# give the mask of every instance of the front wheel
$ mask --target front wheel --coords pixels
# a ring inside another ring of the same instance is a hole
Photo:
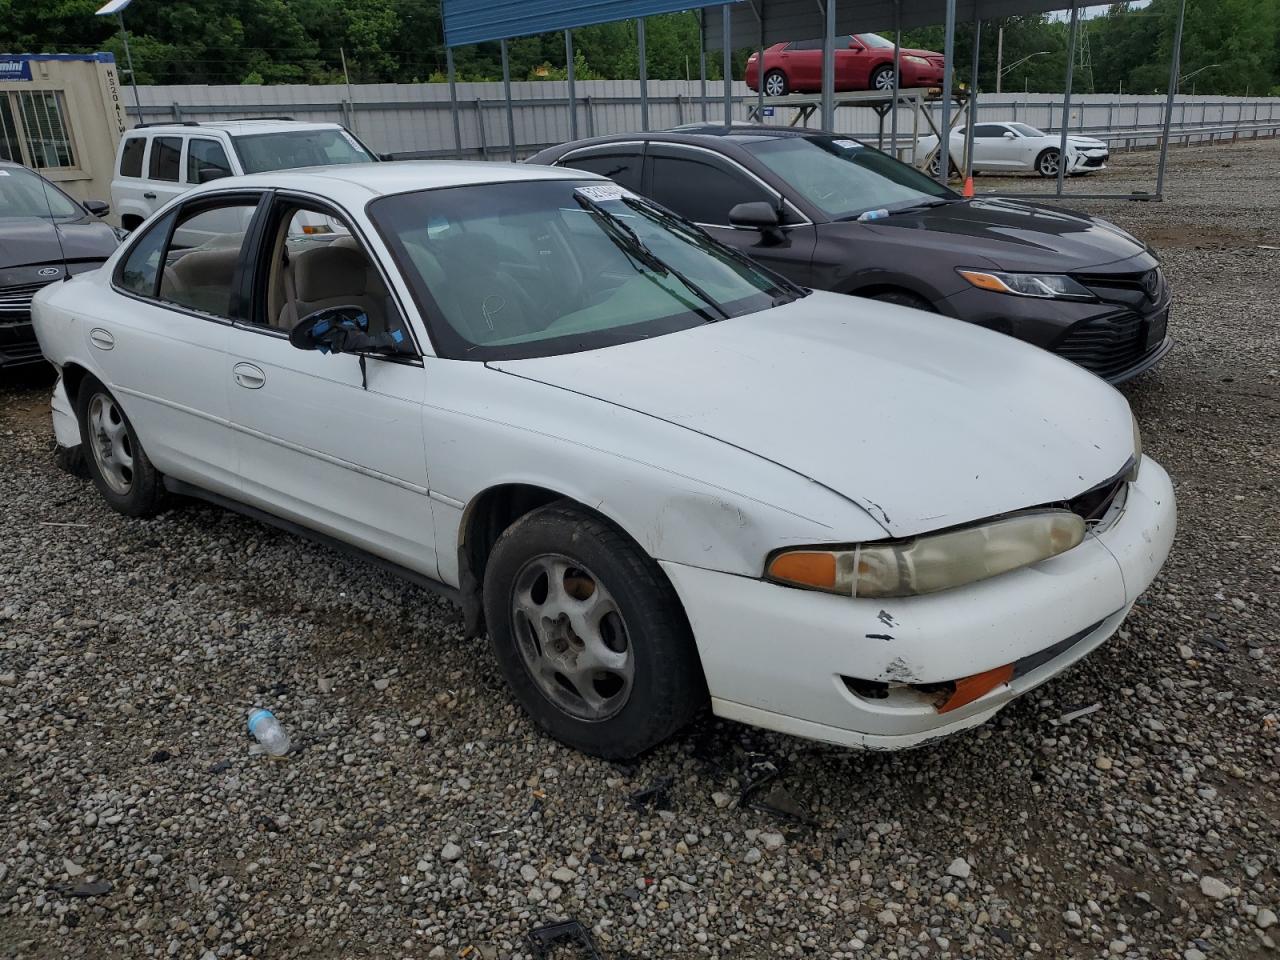
[[[83,380],[77,395],[77,410],[83,447],[88,451],[83,459],[89,474],[102,496],[113,509],[128,516],[141,517],[155,513],[164,495],[161,475],[150,462],[130,422],[116,400],[102,383],[89,375]]]
[[[522,706],[544,730],[575,749],[606,759],[628,759],[656,745],[686,724],[706,704],[707,694],[691,632],[677,596],[657,564],[621,531],[599,518],[567,504],[551,504],[519,519],[497,540],[485,569],[483,597],[491,644],[503,674]]]
[[[942,158],[942,150],[937,150],[930,159],[927,166],[927,171],[930,177],[935,179],[939,177],[940,173]],[[957,169],[954,163],[948,157],[948,165],[947,176],[949,179],[957,173]]]
[[[767,73],[764,80],[765,92],[766,96],[782,96],[788,93],[789,85],[785,75],[781,70],[774,69]]]
[[[1036,169],[1040,176],[1047,178],[1058,176],[1059,160],[1059,151],[1056,149],[1047,149],[1040,154],[1036,162]]]
[[[892,93],[894,82],[894,71],[892,65],[886,64],[875,69],[872,73],[870,79],[870,89],[884,93]]]

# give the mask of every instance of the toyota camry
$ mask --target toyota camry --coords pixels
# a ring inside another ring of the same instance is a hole
[[[907,747],[982,723],[1008,702],[1070,666],[1111,636],[1166,560],[1176,520],[1168,474],[1143,454],[1138,430],[1123,396],[1081,368],[1008,337],[904,307],[799,288],[713,239],[697,226],[601,177],[561,168],[471,163],[404,163],[337,167],[223,179],[183,194],[148,220],[100,270],[42,289],[33,306],[39,344],[61,373],[52,399],[55,432],[63,448],[80,448],[99,494],[119,513],[144,517],[173,495],[203,498],[365,557],[458,601],[472,633],[488,632],[495,662],[530,717],[561,741],[602,757],[630,757],[662,741],[702,710],[821,741],[880,749]],[[314,214],[335,218],[348,232],[330,243],[310,242],[290,225]]]

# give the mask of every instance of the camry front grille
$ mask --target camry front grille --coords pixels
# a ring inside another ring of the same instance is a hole
[[[47,280],[38,282],[0,287],[0,324],[27,323],[30,319],[31,300],[35,293],[52,281]]]
[[[1085,321],[1070,329],[1062,339],[1051,348],[1052,352],[1083,367],[1104,378],[1116,376],[1135,364],[1145,353],[1146,325],[1142,317],[1133,312]]]

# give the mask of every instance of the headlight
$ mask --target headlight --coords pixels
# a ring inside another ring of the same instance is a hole
[[[908,55],[901,58],[907,62],[928,66],[930,62],[926,59],[918,56]]]
[[[993,272],[957,268],[957,272],[973,286],[989,291],[1040,298],[1093,299],[1091,292],[1068,276],[1061,274],[1044,274]]]
[[[776,582],[853,597],[901,597],[931,593],[982,580],[1056,556],[1080,544],[1087,530],[1083,518],[1066,510],[1047,510],[1021,514],[984,524],[902,542],[870,543],[832,550],[785,550],[774,555],[767,565],[766,577]]]

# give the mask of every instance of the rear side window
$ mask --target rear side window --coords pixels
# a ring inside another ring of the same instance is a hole
[[[203,313],[223,318],[231,318],[233,292],[248,228],[257,207],[257,199],[234,198],[212,206],[201,206],[186,210],[173,231],[172,239],[165,257],[158,295],[161,300]]]
[[[124,177],[140,178],[142,174],[142,168],[146,142],[145,137],[127,137],[122,148],[119,174]]]
[[[154,180],[177,182],[179,178],[181,147],[182,141],[180,137],[156,137],[153,142],[151,152],[149,176]]]
[[[156,223],[151,224],[128,253],[120,268],[116,278],[118,284],[127,291],[146,297],[155,297],[164,247],[176,214],[171,212]]]
[[[191,138],[188,143],[186,182],[194,184],[203,183],[231,175],[232,171],[224,149],[218,141],[202,138]]]
[[[729,226],[729,210],[737,204],[754,201],[765,201],[774,206],[774,198],[754,180],[699,159],[658,156],[652,158],[650,197],[693,222],[714,225]]]
[[[587,156],[576,156],[562,162],[562,166],[598,174],[608,177],[623,186],[636,192],[641,192],[640,181],[642,156],[638,151],[603,154],[594,154]]]

